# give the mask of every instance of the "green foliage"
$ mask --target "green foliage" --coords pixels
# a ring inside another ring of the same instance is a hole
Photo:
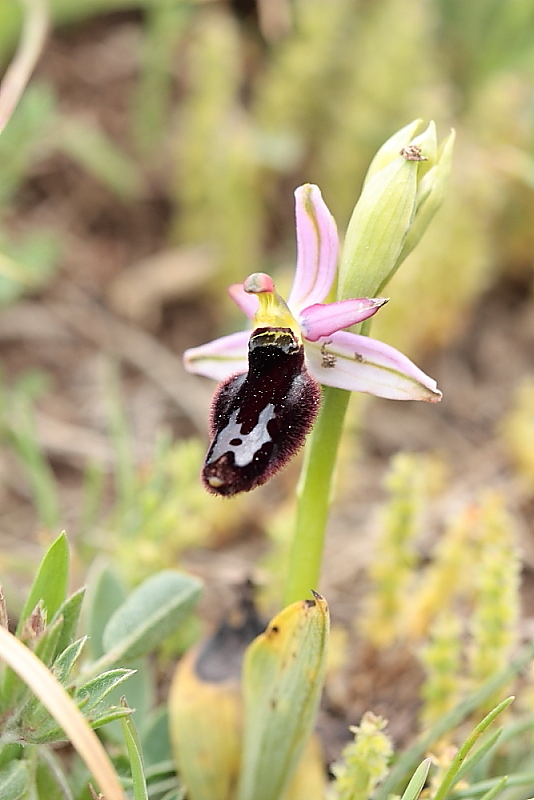
[[[63,532],[48,550],[42,562],[21,614],[17,628],[17,633],[21,632],[23,624],[40,601],[44,604],[45,618],[52,620],[56,612],[66,599],[67,585],[69,570],[69,554],[67,540]]]
[[[482,497],[480,513],[481,538],[483,543],[481,555],[478,565],[475,587],[475,604],[471,620],[472,640],[469,655],[470,677],[474,686],[503,667],[509,660],[517,641],[520,612],[520,565],[513,520],[505,509],[503,498],[495,493]],[[486,711],[497,702],[499,697],[489,698]]]
[[[374,590],[368,601],[368,607],[360,622],[361,628],[374,644],[383,645],[391,643],[399,631],[400,619],[406,607],[406,599],[410,591],[417,559],[415,542],[419,532],[421,512],[432,483],[433,464],[429,458],[407,453],[400,453],[392,459],[390,470],[385,479],[385,485],[390,497],[382,514],[375,555],[369,571],[374,584]]]
[[[197,579],[174,571],[168,570],[152,576],[135,589],[110,618],[103,632],[102,641],[104,652],[101,662],[105,660],[110,663],[124,662],[148,653],[174,630],[178,624],[192,609],[198,600],[201,590],[201,582]]]
[[[458,616],[448,609],[438,614],[432,622],[428,635],[428,639],[421,649],[420,657],[426,672],[426,678],[421,688],[421,697],[424,701],[420,716],[422,725],[427,727],[453,708],[459,702],[463,682],[461,677],[462,653],[462,623]]]
[[[360,726],[351,728],[355,740],[345,747],[342,754],[342,762],[332,767],[335,776],[334,787],[335,796],[339,800],[367,800],[372,794],[378,783],[387,775],[389,759],[393,753],[393,746],[391,741],[384,731],[387,722],[368,711],[363,717]]]
[[[18,800],[27,792],[30,782],[28,765],[23,762],[14,760],[6,764],[0,771],[0,797],[4,800]]]
[[[377,647],[389,646],[395,639],[409,647],[413,641],[419,642],[419,653],[426,675],[421,691],[422,705],[419,717],[424,726],[432,725],[445,715],[469,692],[508,664],[517,642],[520,601],[519,558],[514,519],[506,511],[504,498],[496,492],[482,492],[476,502],[458,511],[437,543],[428,564],[423,569],[418,564],[416,547],[417,523],[429,503],[429,490],[433,485],[431,461],[401,453],[394,458],[386,483],[391,495],[382,514],[380,533],[369,571],[374,584],[360,625],[367,638]],[[478,716],[494,707],[510,687],[504,684],[497,695],[490,695],[477,710]]]
[[[242,764],[238,794],[239,800],[277,800],[287,786],[311,733],[320,698],[324,678],[329,628],[329,614],[325,600],[316,594],[314,601],[302,601],[289,606],[274,618],[264,633],[249,646],[243,663],[244,729]],[[284,740],[284,748],[280,748],[280,740]]]
[[[148,800],[148,796],[141,750],[141,746],[138,735],[132,720],[127,717],[123,717],[121,722],[127,747],[131,770],[134,796],[134,800]]]
[[[117,579],[109,572],[101,572],[98,583],[89,593],[91,608],[85,613],[96,641],[94,652],[101,654],[92,662],[83,657],[87,637],[76,638],[84,590],[68,595],[69,552],[65,535],[61,534],[46,552],[22,610],[17,629],[18,635],[66,690],[91,727],[101,728],[132,713],[126,702],[112,702],[122,684],[133,676],[133,670],[122,666],[111,668],[117,660],[126,661],[147,654],[161,643],[181,618],[189,614],[200,593],[200,581],[171,571],[154,576],[129,597],[122,594]],[[34,797],[45,799],[73,797],[68,788],[69,778],[49,747],[66,739],[63,728],[42,703],[42,697],[32,694],[15,670],[0,665],[0,798],[18,798],[31,789]],[[173,767],[169,763],[170,743],[161,709],[158,715],[146,718],[146,732],[142,729],[138,747],[148,746],[151,773],[149,782],[153,787],[161,785],[164,775],[167,790],[177,786]],[[125,736],[137,798],[140,769],[132,745],[132,721]],[[161,796],[161,791],[157,790],[149,796]],[[2,618],[7,618],[2,604]]]

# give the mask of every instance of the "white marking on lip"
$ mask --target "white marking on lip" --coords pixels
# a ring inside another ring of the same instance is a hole
[[[236,466],[245,467],[253,461],[254,456],[264,444],[273,441],[267,430],[268,422],[274,418],[274,404],[270,403],[260,412],[257,425],[247,435],[241,432],[242,425],[236,422],[239,411],[232,412],[228,423],[217,435],[208,464],[212,463],[226,453],[230,452],[234,453],[234,461]],[[230,444],[235,439],[241,440],[241,444]]]

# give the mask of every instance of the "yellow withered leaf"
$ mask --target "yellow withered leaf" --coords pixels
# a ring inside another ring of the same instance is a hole
[[[312,730],[324,680],[329,623],[328,607],[325,600],[314,592],[314,599],[294,603],[286,608],[273,619],[264,633],[257,637],[247,649],[243,665],[242,685],[245,709],[242,761],[238,800],[280,800],[290,781]]]
[[[233,678],[216,682],[202,680],[197,674],[196,663],[199,653],[199,648],[195,648],[180,661],[171,686],[169,701],[170,728],[171,738],[180,776],[187,789],[190,800],[230,800],[234,795],[238,777],[240,760],[242,719],[242,709],[239,682]]]

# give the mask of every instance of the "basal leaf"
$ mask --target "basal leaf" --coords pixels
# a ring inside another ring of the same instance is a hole
[[[139,585],[112,616],[104,630],[103,641],[106,662],[110,664],[127,661],[150,652],[173,631],[181,620],[197,602],[201,591],[201,583],[198,579],[176,571],[167,570],[153,576]]]
[[[102,642],[104,630],[110,618],[113,614],[126,599],[126,593],[125,588],[119,576],[110,565],[102,560],[97,560],[89,572],[84,616],[89,639],[88,648],[94,661],[104,655],[104,648]]]

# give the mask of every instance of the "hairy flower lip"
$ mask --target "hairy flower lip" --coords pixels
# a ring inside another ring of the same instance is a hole
[[[442,396],[435,382],[405,356],[390,346],[377,340],[352,333],[346,329],[371,317],[387,302],[387,298],[358,298],[325,303],[337,275],[338,239],[336,226],[317,186],[306,184],[295,191],[298,256],[294,281],[286,304],[281,300],[300,327],[305,351],[306,365],[311,375],[322,384],[392,399],[438,402]],[[184,364],[188,371],[221,380],[248,370],[247,351],[250,334],[250,330],[217,339],[205,345],[187,350],[184,355]],[[264,273],[254,273],[242,283],[229,286],[230,296],[250,320],[255,318],[260,304],[259,297],[264,293],[277,294],[272,279]]]

